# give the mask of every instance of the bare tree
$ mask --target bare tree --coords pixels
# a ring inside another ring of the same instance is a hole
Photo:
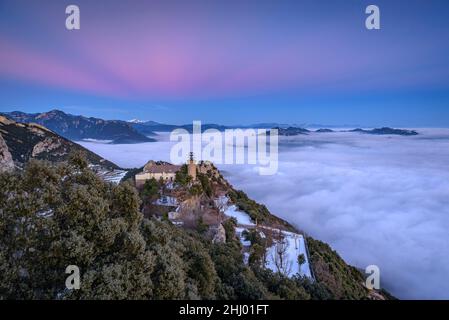
[[[278,272],[286,276],[290,274],[292,267],[292,261],[289,260],[287,254],[288,246],[288,242],[287,242],[283,240],[275,244],[275,250],[272,258]]]

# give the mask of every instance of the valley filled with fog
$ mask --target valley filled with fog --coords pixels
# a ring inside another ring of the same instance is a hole
[[[266,205],[272,213],[287,220],[304,232],[331,245],[348,263],[363,269],[369,265],[379,265],[381,273],[381,284],[400,298],[424,299],[437,298],[449,298],[449,283],[446,279],[449,269],[449,129],[418,129],[419,135],[410,137],[375,135],[345,132],[319,133],[289,137],[281,137],[279,148],[279,165],[277,174],[270,176],[260,176],[255,165],[218,165],[228,180],[238,189],[244,190],[250,197]],[[90,141],[77,142],[123,168],[142,167],[149,159],[170,161],[170,151],[174,142],[170,142],[167,134],[159,134],[159,142],[121,145]]]

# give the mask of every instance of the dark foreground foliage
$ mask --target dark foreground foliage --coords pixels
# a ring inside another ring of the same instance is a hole
[[[40,161],[30,161],[23,171],[0,174],[0,299],[326,299],[347,297],[359,298],[362,293],[357,288],[337,290],[338,295],[331,293],[330,286],[297,277],[291,279],[261,268],[256,262],[248,266],[243,263],[240,242],[233,236],[235,224],[232,220],[225,224],[227,243],[214,244],[202,237],[198,232],[184,230],[174,226],[167,221],[144,219],[140,211],[140,200],[136,189],[128,182],[117,185],[104,182],[89,169],[80,155],[74,155],[67,164],[51,164]],[[79,290],[67,290],[65,286],[67,275],[65,271],[68,265],[78,265],[81,273],[81,285]],[[326,255],[318,255],[318,245],[312,242],[313,250],[313,260],[322,263],[331,262],[329,268],[340,268]]]

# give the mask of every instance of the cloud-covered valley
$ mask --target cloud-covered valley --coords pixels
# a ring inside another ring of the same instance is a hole
[[[425,299],[436,298],[449,298],[449,282],[445,280],[449,270],[449,129],[419,129],[420,135],[413,137],[391,136],[378,136],[354,133],[316,133],[304,136],[282,138],[279,150],[279,172],[272,176],[260,176],[255,166],[231,165],[221,167],[225,175],[236,188],[244,190],[253,198],[267,205],[272,213],[286,219],[309,235],[329,243],[349,263],[361,268],[374,264],[380,267],[382,285],[401,298]],[[81,142],[84,146],[123,167],[140,167],[150,159],[169,160],[170,144],[165,137],[161,142],[130,145],[115,145],[87,142]]]

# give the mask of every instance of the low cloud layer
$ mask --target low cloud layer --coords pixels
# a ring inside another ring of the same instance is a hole
[[[416,299],[449,298],[449,283],[445,280],[449,270],[449,130],[426,129],[421,131],[421,135],[414,137],[388,136],[376,136],[351,133],[329,133],[283,138],[280,146],[279,171],[275,176],[259,176],[255,167],[238,165],[222,167],[231,183],[258,201],[266,204],[273,213],[287,220],[312,236],[331,244],[347,262],[362,268],[372,264],[379,265],[381,272],[381,284],[399,297]],[[142,166],[149,159],[169,160],[170,142],[163,142],[132,145],[111,145],[95,143],[82,143],[88,148],[124,167]]]

